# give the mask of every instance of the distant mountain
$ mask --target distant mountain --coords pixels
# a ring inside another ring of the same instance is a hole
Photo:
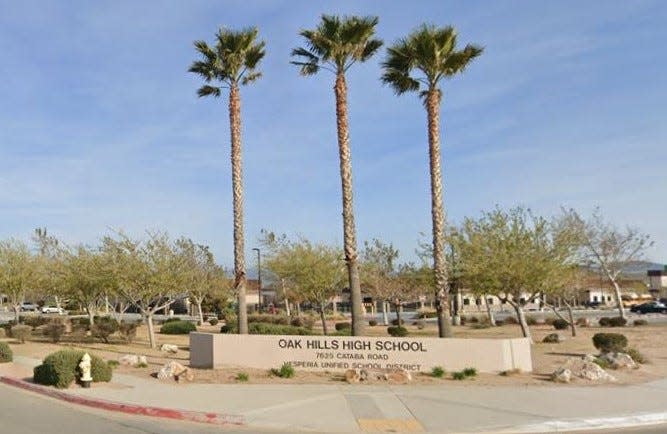
[[[648,270],[661,270],[665,269],[665,265],[663,264],[646,261],[633,261],[635,262],[628,263],[623,269],[622,273],[624,277],[629,278],[646,278]]]

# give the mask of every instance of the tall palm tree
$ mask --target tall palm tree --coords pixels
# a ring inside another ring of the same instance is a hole
[[[442,92],[440,88],[440,81],[462,72],[471,61],[482,53],[483,48],[473,45],[467,45],[461,50],[456,50],[457,34],[453,27],[438,28],[434,26],[423,25],[387,49],[387,56],[382,65],[385,70],[381,80],[392,87],[397,95],[410,91],[419,91],[427,110],[430,169],[432,229],[436,303],[438,314],[439,337],[450,337],[452,333],[448,309],[447,284],[448,278],[444,251],[445,235],[445,214],[443,200],[443,190],[440,163],[441,157],[439,123]]]
[[[233,205],[234,271],[235,275],[234,288],[238,295],[238,334],[248,334],[246,302],[246,280],[244,246],[242,166],[241,147],[241,128],[239,84],[246,85],[261,77],[261,72],[255,70],[265,54],[265,41],[257,41],[258,30],[253,28],[236,31],[220,28],[217,34],[214,48],[203,41],[194,41],[197,52],[201,55],[201,59],[194,62],[188,70],[203,77],[205,84],[197,92],[199,97],[213,96],[220,97],[223,89],[229,89],[229,115],[231,135],[231,152]]]
[[[329,15],[323,15],[319,24],[314,30],[304,30],[299,33],[305,40],[305,48],[301,47],[294,49],[291,54],[299,60],[290,62],[300,67],[301,74],[306,76],[316,74],[321,68],[336,75],[334,88],[336,103],[337,133],[342,191],[344,250],[351,295],[352,325],[352,335],[361,336],[364,330],[363,312],[357,256],[356,230],[354,220],[351,158],[348,127],[346,71],[356,62],[364,62],[373,56],[382,45],[382,40],[373,38],[378,21],[377,17],[341,17]]]

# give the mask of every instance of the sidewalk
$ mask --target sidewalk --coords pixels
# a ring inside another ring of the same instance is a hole
[[[495,432],[551,432],[564,430],[630,426],[651,423],[667,423],[667,379],[641,385],[576,387],[565,386],[493,387],[456,385],[430,386],[386,386],[316,385],[176,384],[115,374],[110,385],[87,389],[77,388],[64,391],[68,396],[177,410],[224,415],[229,420],[256,429],[275,429],[289,431],[332,432]],[[39,360],[16,357],[15,363],[30,366],[38,364]]]

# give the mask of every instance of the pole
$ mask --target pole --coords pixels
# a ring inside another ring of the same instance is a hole
[[[261,256],[260,249],[258,248],[251,249],[257,252],[258,275],[258,311],[260,311],[261,313],[262,307],[262,290],[261,269]]]

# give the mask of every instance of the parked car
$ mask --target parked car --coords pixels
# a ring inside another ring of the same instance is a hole
[[[643,314],[650,313],[667,313],[667,305],[656,301],[645,303],[631,307],[631,312]]]
[[[56,314],[63,315],[66,313],[64,309],[54,306],[46,306],[42,307],[41,312],[44,314],[51,314],[55,313]]]
[[[23,311],[36,311],[38,310],[38,306],[36,304],[28,302],[23,302],[21,305],[20,310]]]

